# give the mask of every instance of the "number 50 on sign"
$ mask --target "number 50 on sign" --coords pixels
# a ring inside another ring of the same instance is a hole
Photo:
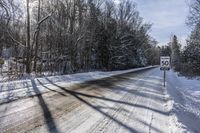
[[[161,56],[160,59],[160,70],[170,70],[170,57],[168,56]]]

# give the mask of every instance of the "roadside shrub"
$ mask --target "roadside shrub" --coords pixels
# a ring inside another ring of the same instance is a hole
[[[182,63],[180,66],[180,73],[183,75],[192,77],[195,76],[199,76],[200,74],[200,64],[196,63]]]

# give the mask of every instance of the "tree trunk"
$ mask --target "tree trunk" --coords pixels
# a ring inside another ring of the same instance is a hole
[[[30,74],[31,72],[31,55],[30,51],[31,53],[30,47],[31,49],[30,44],[30,15],[29,4],[29,0],[26,0],[27,8],[27,38],[26,42],[27,40],[26,45],[27,51],[26,49],[27,54],[26,52],[26,59],[27,57],[26,62],[26,73]]]
[[[35,40],[36,38],[35,42],[36,40],[35,49],[34,58],[35,56],[34,61],[34,68],[33,68],[36,74],[37,70],[37,63],[38,49],[38,42],[40,30],[40,29],[39,25],[38,27],[36,35],[36,36]],[[40,8],[41,2],[42,1],[38,0],[38,14],[37,23],[39,23],[40,19]]]

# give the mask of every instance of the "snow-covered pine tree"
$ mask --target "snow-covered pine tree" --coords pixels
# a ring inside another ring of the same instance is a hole
[[[172,39],[171,46],[171,59],[172,67],[177,71],[181,70],[180,69],[180,64],[181,66],[180,62],[181,64],[180,59],[180,51],[181,45],[179,43],[176,35],[174,35]]]
[[[200,23],[198,23],[195,27],[191,34],[186,46],[183,52],[183,57],[184,63],[185,63],[187,68],[184,69],[186,69],[194,75],[200,75]]]

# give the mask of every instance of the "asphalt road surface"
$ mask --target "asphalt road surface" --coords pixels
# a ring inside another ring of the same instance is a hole
[[[84,132],[90,133],[91,132],[122,133],[130,132],[151,133],[166,133],[171,132],[171,129],[169,111],[167,106],[166,91],[162,86],[163,82],[162,74],[158,68],[137,72],[123,74],[98,80],[91,81],[81,84],[77,84],[70,87],[61,86],[57,84],[52,83],[52,87],[46,87],[46,89],[51,90],[48,93],[14,101],[10,103],[0,105],[0,132],[4,132],[8,133],[13,132],[33,132],[40,133],[38,132],[66,133],[75,132],[79,133]],[[33,90],[39,91],[36,86]]]

